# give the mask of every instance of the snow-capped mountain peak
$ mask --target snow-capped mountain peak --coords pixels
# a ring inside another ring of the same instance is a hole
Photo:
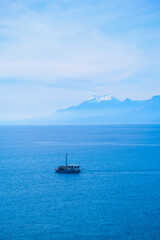
[[[107,95],[101,96],[102,95],[99,96],[95,95],[93,96],[89,98],[88,97],[88,101],[95,102],[108,101],[112,100],[112,96]]]
[[[113,98],[111,96],[107,95],[103,96],[99,96],[97,99],[97,102],[104,101],[109,101]]]

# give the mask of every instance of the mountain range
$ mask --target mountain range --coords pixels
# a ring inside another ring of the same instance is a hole
[[[106,95],[104,96],[94,96],[76,106],[71,107],[62,110],[58,110],[53,116],[53,121],[61,123],[77,123],[90,124],[121,123],[156,123],[160,122],[160,95],[155,96],[150,99],[146,100],[131,100],[128,98],[123,101],[121,101],[111,96]]]
[[[33,119],[24,121],[11,122],[14,124],[74,124],[115,124],[128,123],[132,124],[137,123],[160,123],[160,95],[153,96],[151,99],[145,100],[131,100],[128,98],[123,101],[121,101],[114,97],[106,95],[102,96],[94,96],[81,103],[78,105],[56,111],[55,113],[49,116],[37,119]]]

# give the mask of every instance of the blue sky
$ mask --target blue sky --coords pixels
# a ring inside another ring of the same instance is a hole
[[[0,120],[19,119],[37,117],[51,114],[57,109],[77,104],[89,97],[95,94],[101,95],[106,94],[112,95],[122,100],[128,97],[132,99],[146,99],[160,93],[160,0],[143,0],[139,1],[135,0],[98,0],[82,0],[78,1],[68,0],[25,0],[21,1],[9,0],[1,0],[0,5],[0,110],[1,108]]]

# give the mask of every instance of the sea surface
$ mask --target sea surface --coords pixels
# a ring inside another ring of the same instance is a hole
[[[0,126],[0,240],[76,240],[160,240],[160,125],[105,125],[97,126],[92,125],[88,126]],[[54,168],[64,164],[66,151],[68,154],[68,163],[80,163],[82,170],[80,174],[61,174],[55,173]]]

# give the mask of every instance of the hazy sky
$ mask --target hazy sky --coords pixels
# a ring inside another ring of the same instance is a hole
[[[160,0],[154,0],[55,0],[0,0],[0,120],[27,118],[42,116],[51,114],[57,109],[77,104],[89,97],[95,94],[101,95],[108,94],[123,100],[124,98],[128,97],[132,99],[146,99],[160,93]]]

